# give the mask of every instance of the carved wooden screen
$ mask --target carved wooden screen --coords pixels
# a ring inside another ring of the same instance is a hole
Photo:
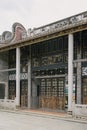
[[[10,99],[14,100],[16,96],[16,71],[9,71],[8,76],[8,81],[9,79],[8,83],[8,87],[9,91],[8,90],[9,94],[9,99]],[[14,69],[12,68],[16,69],[16,49],[11,49],[13,50],[9,50],[8,61],[8,68],[10,69]]]
[[[9,99],[10,99],[14,100],[16,96],[16,81],[12,80],[13,81],[9,81]]]
[[[27,107],[28,105],[28,67],[29,53],[29,46],[25,46],[27,47],[22,47],[20,51],[21,55],[20,62],[20,101],[21,107]]]

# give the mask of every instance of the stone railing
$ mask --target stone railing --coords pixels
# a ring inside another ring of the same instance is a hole
[[[87,105],[77,104],[73,104],[73,112],[72,113],[74,117],[79,118],[86,118],[87,120]]]
[[[15,100],[5,99],[0,99],[0,108],[3,109],[15,110],[16,108],[16,104]]]

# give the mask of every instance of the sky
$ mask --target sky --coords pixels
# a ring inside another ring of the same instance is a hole
[[[70,16],[75,15],[82,12],[87,11],[87,0],[0,0],[0,31],[0,35],[5,31],[12,31],[12,25],[16,22],[18,22],[22,24],[26,29],[27,31],[30,28],[40,27],[41,26],[52,23],[53,22],[60,20],[64,18],[66,18]]]

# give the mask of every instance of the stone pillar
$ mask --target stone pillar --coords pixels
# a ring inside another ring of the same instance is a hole
[[[5,83],[5,99],[8,99],[8,83]]]
[[[68,112],[72,112],[72,97],[73,83],[73,34],[69,34],[68,39]]]
[[[20,48],[16,48],[16,106],[19,107],[20,105]]]
[[[28,108],[31,108],[31,58],[28,63]]]

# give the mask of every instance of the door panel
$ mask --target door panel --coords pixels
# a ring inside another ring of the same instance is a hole
[[[84,78],[82,81],[82,102],[83,104],[87,104],[87,78]]]
[[[9,81],[9,99],[10,99],[14,100],[16,96],[16,81]]]
[[[20,101],[21,107],[27,107],[28,105],[28,81],[26,80],[22,80],[24,81],[21,81],[20,94]]]
[[[0,99],[4,99],[5,97],[5,84],[0,83]]]
[[[53,79],[49,78],[51,79],[41,79],[41,86],[40,91],[39,104],[40,102],[39,106],[42,108],[59,109],[64,109],[64,103],[65,105],[64,98],[64,84],[65,78],[51,78]]]

